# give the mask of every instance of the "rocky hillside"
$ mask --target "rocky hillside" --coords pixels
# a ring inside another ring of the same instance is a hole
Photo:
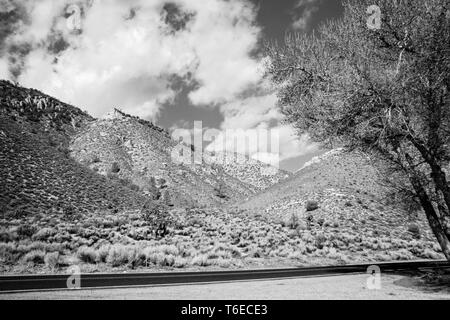
[[[86,129],[77,134],[72,141],[70,148],[72,157],[102,175],[115,176],[122,179],[128,179],[141,190],[145,191],[145,186],[150,180],[154,180],[159,188],[169,197],[168,201],[177,206],[208,205],[217,205],[252,195],[256,188],[229,175],[219,166],[207,164],[200,165],[176,163],[172,158],[172,152],[177,144],[166,131],[150,123],[116,110],[113,114],[104,119],[94,121],[88,125]],[[189,146],[183,146],[188,152]]]
[[[291,177],[267,189],[239,205],[240,209],[245,209],[268,216],[272,219],[283,221],[301,229],[309,228],[313,231],[322,233],[326,236],[330,236],[335,232],[354,237],[367,237],[376,242],[391,239],[402,239],[406,241],[410,240],[417,236],[428,243],[436,243],[423,213],[405,210],[404,202],[397,201],[393,197],[392,190],[379,184],[380,179],[370,160],[362,154],[354,153],[347,153],[341,150],[334,150],[313,160]],[[427,249],[439,251],[438,247]],[[340,249],[346,252],[346,247]]]
[[[98,187],[105,183],[121,188],[125,191],[118,192],[140,205],[136,198],[140,198],[163,201],[167,204],[177,206],[204,206],[228,204],[247,197],[288,175],[284,173],[276,173],[270,177],[263,175],[263,164],[249,159],[239,163],[222,165],[213,159],[200,164],[179,164],[171,158],[176,144],[167,131],[150,122],[126,114],[116,109],[109,116],[102,119],[95,119],[86,113],[75,107],[62,102],[34,89],[23,88],[8,81],[0,81],[1,96],[2,138],[6,140],[2,147],[2,173],[8,178],[4,193],[9,195],[3,201],[3,205],[9,208],[10,197],[17,197],[12,190],[18,193],[29,188],[16,181],[23,179],[27,181],[43,180],[49,190],[55,185],[61,185],[56,193],[57,198],[63,188],[75,190],[86,188],[92,190],[97,188],[87,184],[83,187],[83,181],[93,179]],[[97,204],[112,206],[106,199],[112,198],[107,192],[100,196],[94,191],[88,196],[81,192],[83,201],[76,196],[71,197],[67,189],[66,202],[76,207],[92,209],[97,208]],[[50,182],[50,175],[55,179],[62,179],[58,174],[72,175],[72,183],[62,180],[58,183]],[[45,202],[52,207],[58,207],[45,197],[39,202]],[[39,183],[31,185],[36,187],[35,192],[42,193],[42,187]],[[21,148],[19,152],[10,152],[10,146]],[[183,146],[183,149],[190,151],[191,146]],[[124,204],[131,205],[126,201],[114,200]],[[14,167],[14,162],[22,167]],[[43,174],[45,170],[53,174]],[[26,196],[24,202],[31,201]],[[19,161],[15,161],[15,157],[20,157]]]
[[[140,206],[145,200],[143,196],[124,186],[92,171],[78,163],[69,156],[69,147],[71,136],[84,129],[93,119],[79,109],[61,102],[35,90],[21,88],[3,80],[0,84],[0,181],[0,210],[3,214],[15,217],[36,213],[53,212],[70,213],[108,209],[119,210],[123,208]]]
[[[207,153],[203,156],[206,163],[215,164],[221,166],[228,175],[232,176],[245,183],[251,185],[259,190],[263,190],[277,183],[290,177],[291,173],[281,170],[258,161],[241,154],[233,154],[221,152],[215,153]]]

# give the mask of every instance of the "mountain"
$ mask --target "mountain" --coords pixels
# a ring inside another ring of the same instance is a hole
[[[45,211],[66,213],[95,211],[101,209],[113,209],[117,210],[136,207],[146,200],[143,196],[109,179],[90,170],[77,162],[69,156],[70,137],[83,129],[94,119],[79,109],[61,102],[36,90],[22,88],[5,81],[0,81],[0,179],[2,183],[0,187],[0,208],[3,213],[15,215],[41,213]]]
[[[187,207],[194,206],[218,206],[244,199],[287,175],[283,173],[275,174],[272,179],[262,175],[263,164],[249,159],[238,165],[221,165],[206,154],[202,164],[185,164],[177,162],[173,151],[178,145],[165,130],[148,121],[128,115],[116,109],[103,119],[96,119],[78,108],[62,102],[34,89],[23,88],[8,81],[0,81],[0,124],[1,154],[0,178],[5,182],[0,188],[2,211],[14,212],[18,210],[39,211],[45,210],[74,211],[116,210],[139,208],[146,202],[160,200],[171,206]],[[182,145],[182,150],[189,151],[194,147]]]
[[[229,155],[205,153],[201,164],[184,164],[179,162],[179,148],[190,160],[194,146],[180,144],[173,140],[167,131],[149,122],[116,110],[104,119],[95,119],[79,109],[52,98],[36,90],[23,88],[6,81],[0,81],[0,218],[0,273],[65,272],[70,265],[81,266],[83,272],[118,272],[134,269],[189,268],[193,270],[209,266],[214,268],[269,267],[308,265],[323,265],[431,258],[440,259],[442,255],[423,215],[409,212],[395,201],[390,190],[378,184],[378,174],[367,157],[362,154],[334,150],[311,161],[295,174],[289,174],[240,155],[236,155],[237,161],[231,161]],[[173,207],[161,214],[150,205],[162,202]],[[167,222],[167,233],[163,238],[155,230],[160,221]],[[140,211],[144,204],[149,204],[150,210]]]
[[[381,185],[379,174],[368,157],[358,152],[347,152],[338,148],[312,160],[300,170],[287,179],[266,189],[238,205],[238,208],[258,214],[262,214],[275,221],[284,221],[284,223],[298,225],[302,228],[309,224],[313,227],[311,232],[322,233],[327,236],[340,235],[351,237],[367,237],[369,242],[382,243],[392,243],[398,241],[413,241],[411,230],[420,229],[422,233],[422,240],[428,243],[430,250],[436,242],[424,215],[420,212],[409,210],[405,207],[404,201],[397,201],[389,187]],[[344,252],[355,246],[348,244],[349,248],[343,245],[340,249]]]
[[[236,154],[221,152],[214,153],[205,153],[204,157],[205,163],[220,165],[228,175],[235,177],[242,182],[250,185],[254,187],[259,191],[263,190],[281,181],[290,177],[291,173],[276,168],[269,165],[253,159],[245,155],[234,153]]]
[[[208,163],[198,164],[187,164],[179,163],[173,159],[172,152],[178,145],[167,132],[151,123],[116,110],[105,119],[99,119],[92,122],[82,131],[75,135],[70,147],[72,157],[82,164],[103,175],[111,174],[112,167],[115,166],[116,175],[120,178],[129,180],[142,189],[148,181],[155,180],[157,185],[169,193],[171,202],[178,206],[207,205],[219,205],[225,202],[242,198],[253,194],[256,188],[229,175],[222,167]],[[182,145],[184,151],[190,151],[191,147]],[[220,186],[222,195],[216,194]]]

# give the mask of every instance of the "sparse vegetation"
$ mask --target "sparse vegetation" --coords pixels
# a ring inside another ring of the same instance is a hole
[[[447,170],[450,157],[450,137],[449,132],[450,114],[448,104],[450,97],[450,64],[448,59],[450,47],[450,8],[447,0],[432,0],[416,2],[383,0],[375,2],[383,13],[380,28],[369,28],[367,24],[367,8],[375,3],[369,0],[359,1],[344,1],[344,16],[339,20],[324,24],[317,33],[288,35],[283,44],[268,44],[266,53],[269,57],[266,70],[267,76],[277,88],[280,110],[286,120],[294,126],[299,134],[308,134],[312,140],[325,146],[338,144],[346,151],[361,151],[371,158],[372,164],[378,169],[381,182],[403,198],[403,203],[419,203],[446,258],[450,261],[450,231],[446,222],[450,216],[450,187]],[[358,180],[347,181],[347,186],[356,187]],[[360,202],[364,210],[369,209],[367,205]],[[408,258],[408,254],[400,254],[400,258]]]

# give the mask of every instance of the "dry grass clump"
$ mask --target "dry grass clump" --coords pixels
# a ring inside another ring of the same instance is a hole
[[[59,265],[60,253],[58,252],[49,252],[48,254],[47,252],[44,258],[45,265],[51,269],[51,270],[55,270]]]
[[[77,252],[77,256],[80,260],[81,261],[87,263],[96,263],[97,259],[97,251],[92,248],[85,246],[81,247],[80,247]]]
[[[44,264],[45,260],[45,251],[39,250],[33,250],[24,255],[23,258],[22,258],[25,263],[40,264]]]
[[[169,217],[178,222],[169,226],[169,234],[162,238],[157,238],[147,231],[152,227],[141,217],[139,210],[114,214],[107,212],[85,214],[78,221],[60,220],[61,215],[43,215],[32,224],[34,228],[22,228],[12,223],[0,223],[0,258],[3,270],[11,270],[21,264],[34,270],[59,272],[69,264],[85,264],[87,270],[107,271],[143,268],[194,268],[215,267],[226,268],[264,264],[268,262],[282,266],[287,262],[306,264],[336,264],[376,261],[423,259],[441,259],[434,237],[422,224],[417,222],[421,235],[420,239],[414,236],[414,227],[407,231],[408,224],[394,218],[392,214],[378,217],[376,221],[369,219],[371,213],[344,206],[346,199],[342,198],[342,207],[337,208],[333,202],[321,201],[321,209],[312,214],[299,212],[298,207],[286,210],[286,214],[264,219],[254,219],[255,215],[242,212],[228,212],[211,209],[172,210]],[[384,218],[386,225],[380,223]]]

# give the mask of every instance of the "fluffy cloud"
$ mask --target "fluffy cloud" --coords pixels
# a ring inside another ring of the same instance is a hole
[[[140,117],[156,119],[161,111],[162,106],[173,101],[178,92],[174,89],[173,79],[184,79],[193,90],[188,95],[194,106],[216,106],[225,117],[220,129],[240,129],[255,133],[263,129],[274,129],[279,137],[279,153],[268,150],[267,141],[263,140],[251,146],[246,153],[263,161],[271,163],[310,152],[311,148],[305,137],[297,138],[289,126],[278,124],[282,117],[276,107],[276,95],[262,79],[261,62],[250,54],[258,47],[261,29],[256,23],[256,7],[248,0],[131,0],[127,1],[117,0],[0,0],[0,77],[19,81],[22,85],[37,88],[66,102],[74,104],[95,116],[105,115],[114,107]],[[303,0],[298,3],[297,9],[314,7],[315,0]],[[222,149],[232,141],[226,141],[221,145],[216,142],[210,145],[210,149]]]
[[[311,143],[306,135],[299,137],[291,126],[285,124],[281,124],[282,116],[279,112],[276,106],[277,97],[275,93],[270,91],[262,94],[231,102],[222,106],[221,110],[225,117],[221,127],[221,133],[207,148],[207,150],[216,152],[225,151],[236,151],[247,155],[257,160],[276,166],[282,161],[315,152],[319,147],[315,144]]]
[[[73,10],[73,1],[62,1],[44,0],[36,1],[0,0],[1,11],[9,11],[8,16],[20,16],[8,24],[15,30],[2,40],[3,53],[0,57],[0,77],[16,79],[23,85],[37,88],[83,108],[98,117],[113,107],[122,107],[125,111],[148,117],[157,115],[161,104],[173,98],[176,93],[171,88],[170,78],[174,75],[184,77],[189,73],[191,81],[199,83],[189,97],[194,104],[215,104],[231,101],[242,91],[259,81],[260,77],[256,70],[258,63],[250,57],[250,52],[255,48],[260,30],[255,23],[255,9],[250,2],[238,0],[225,1],[219,0],[198,1],[186,0],[176,0],[168,2],[161,0],[148,1],[144,0],[121,1],[117,0],[88,0],[75,2],[80,10]],[[8,73],[4,66],[8,62]]]
[[[298,0],[295,6],[295,11],[294,9],[292,28],[297,31],[305,31],[309,30],[312,19],[314,15],[319,9],[320,5],[322,4],[322,0]]]

